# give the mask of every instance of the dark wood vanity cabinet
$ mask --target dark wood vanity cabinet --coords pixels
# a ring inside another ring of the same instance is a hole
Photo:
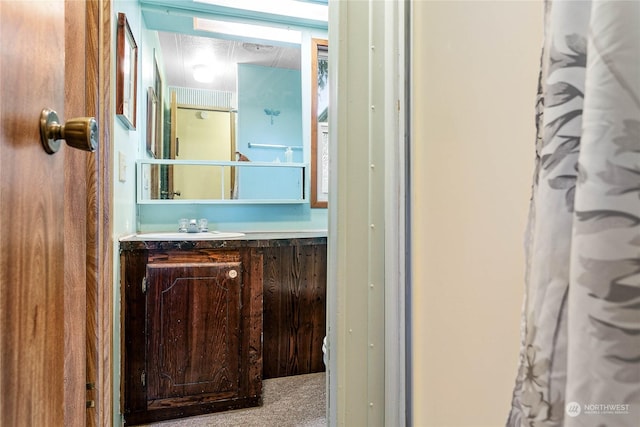
[[[233,250],[210,249],[170,250],[135,250],[122,252],[123,338],[123,406],[125,419],[128,425],[259,405],[261,401],[262,367],[262,255],[249,247]]]
[[[303,238],[256,238],[243,240],[145,241],[138,239],[121,242],[121,337],[122,355],[121,406],[127,425],[131,425],[259,405],[261,401],[262,379],[324,371],[322,341],[326,333],[326,278],[327,252],[326,237]]]

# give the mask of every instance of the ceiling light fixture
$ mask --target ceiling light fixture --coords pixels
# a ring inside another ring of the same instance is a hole
[[[213,69],[212,65],[202,64],[198,64],[193,67],[193,77],[197,82],[204,83],[210,83],[214,80]]]
[[[254,53],[260,53],[264,54],[273,52],[275,48],[275,46],[261,44],[255,43],[244,42],[243,44],[242,42],[242,47],[247,51]]]

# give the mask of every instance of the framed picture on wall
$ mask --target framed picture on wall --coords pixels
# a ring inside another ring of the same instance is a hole
[[[137,58],[138,48],[124,12],[118,14],[116,49],[116,115],[128,129],[136,129],[137,87]]]

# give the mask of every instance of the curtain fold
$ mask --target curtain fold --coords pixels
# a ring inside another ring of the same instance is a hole
[[[526,243],[526,284],[519,369],[507,426],[640,426],[640,1],[545,1],[545,40],[542,52],[536,111],[536,159]]]

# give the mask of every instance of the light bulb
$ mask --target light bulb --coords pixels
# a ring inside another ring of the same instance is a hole
[[[197,81],[203,83],[211,83],[214,79],[213,71],[213,67],[209,65],[203,64],[198,64],[193,67],[193,78]]]

